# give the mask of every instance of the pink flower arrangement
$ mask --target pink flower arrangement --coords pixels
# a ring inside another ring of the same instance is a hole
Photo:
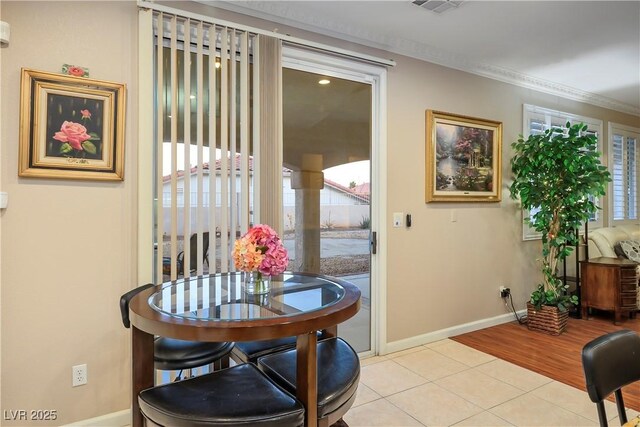
[[[245,271],[257,271],[262,274],[271,276],[280,274],[285,271],[288,264],[288,254],[276,232],[269,225],[258,224],[253,227],[234,243],[233,256],[235,266],[238,270]]]

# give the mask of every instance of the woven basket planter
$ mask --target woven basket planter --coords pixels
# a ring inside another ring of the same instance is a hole
[[[543,332],[552,335],[560,335],[566,328],[568,320],[568,311],[560,312],[558,308],[554,306],[543,306],[539,309],[537,309],[531,304],[527,302],[527,326],[529,330],[534,330]]]

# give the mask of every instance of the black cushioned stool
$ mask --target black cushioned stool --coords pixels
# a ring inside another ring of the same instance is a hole
[[[155,387],[142,391],[137,398],[147,426],[196,427],[226,426],[296,427],[304,425],[304,408],[300,402],[269,379],[252,364],[243,364],[201,376]]]
[[[190,369],[207,365],[213,363],[217,369],[228,367],[228,356],[234,346],[234,342],[203,342],[187,341],[164,337],[159,337],[154,340],[154,365],[156,369],[163,370],[177,370]]]
[[[232,356],[235,360],[246,363],[257,363],[257,360],[261,357],[273,353],[292,349],[296,347],[296,341],[297,337],[293,336],[294,337],[288,337],[266,340],[243,342],[237,342],[232,352]]]
[[[229,355],[234,346],[234,342],[201,342],[187,341],[164,337],[157,337],[154,341],[154,367],[159,370],[184,370],[212,364],[218,369],[228,366]],[[130,328],[129,307],[130,302],[133,297],[144,290],[154,286],[153,284],[146,284],[132,290],[124,294],[120,299],[120,305],[122,321],[125,328]]]
[[[293,336],[292,337],[288,337],[273,339],[253,341],[243,342],[237,342],[232,352],[232,357],[237,361],[243,363],[252,363],[256,364],[259,358],[274,353],[294,349],[296,345],[297,336]],[[318,335],[318,340],[322,339],[324,335],[319,332]]]
[[[350,345],[340,338],[330,338],[317,343],[318,422],[320,427],[331,425],[340,420],[352,405],[355,399],[360,373],[360,364],[357,354]],[[277,383],[290,392],[295,394],[296,386],[296,350],[291,350],[258,358],[258,367]]]

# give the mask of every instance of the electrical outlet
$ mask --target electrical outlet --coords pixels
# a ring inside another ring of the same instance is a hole
[[[72,367],[72,386],[75,387],[87,384],[87,367],[86,363],[81,365],[77,365]]]
[[[510,288],[508,288],[504,286],[500,286],[499,289],[501,299],[502,298],[506,298],[510,296]]]

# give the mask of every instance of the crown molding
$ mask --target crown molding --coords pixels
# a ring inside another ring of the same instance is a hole
[[[518,86],[609,109],[633,115],[640,116],[640,107],[633,106],[608,97],[532,76],[514,70],[472,61],[465,57],[438,49],[430,45],[402,38],[382,36],[357,26],[344,24],[305,13],[291,6],[290,2],[256,1],[236,2],[199,0],[204,4],[289,26],[340,39],[389,52],[403,55]]]

